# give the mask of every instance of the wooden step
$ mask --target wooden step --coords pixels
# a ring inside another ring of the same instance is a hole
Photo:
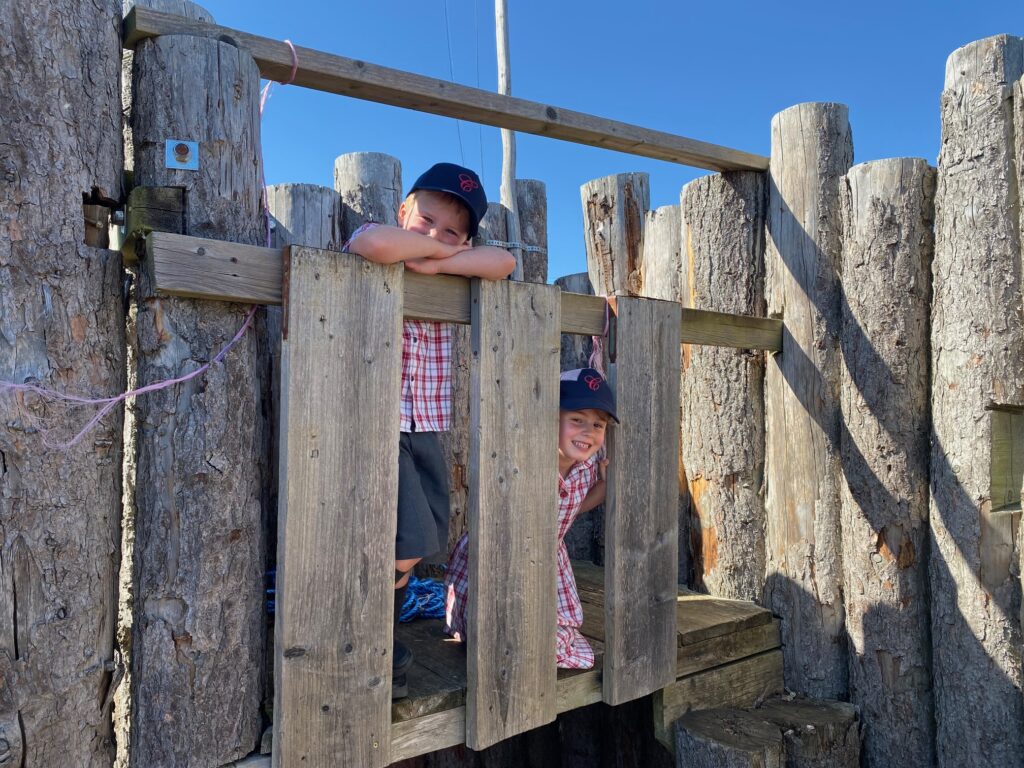
[[[691,709],[748,705],[763,692],[765,697],[781,689],[781,653],[778,621],[765,609],[749,602],[715,598],[679,589],[678,620],[677,682],[656,696],[655,731],[663,742],[670,740],[670,722]],[[443,634],[443,621],[420,620],[398,626],[399,638],[411,648],[416,660],[409,674],[409,697],[392,703],[392,760],[397,761],[465,742],[466,647]],[[594,647],[598,660],[593,670],[559,670],[557,686],[557,712],[561,713],[602,701],[601,669],[604,632],[604,570],[587,562],[573,564],[584,613],[584,631]],[[734,686],[739,685],[744,695],[737,695]]]

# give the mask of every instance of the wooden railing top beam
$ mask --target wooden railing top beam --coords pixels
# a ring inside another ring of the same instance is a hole
[[[282,305],[284,249],[268,248],[152,231],[147,236],[143,267],[150,270],[155,291],[165,295],[269,305]],[[782,320],[682,308],[681,339],[683,343],[775,351],[782,350]],[[444,275],[428,276],[406,271],[404,281],[405,317],[462,324],[470,324],[470,279]],[[605,330],[605,298],[564,292],[561,296],[561,333],[601,336]]]
[[[745,170],[763,171],[769,167],[767,157],[595,116],[533,102],[302,47],[295,46],[298,64],[293,84],[304,87],[444,116],[716,171]],[[293,54],[287,43],[135,5],[124,20],[123,46],[133,49],[142,39],[171,34],[187,34],[229,38],[251,52],[264,78],[285,81],[292,75]]]

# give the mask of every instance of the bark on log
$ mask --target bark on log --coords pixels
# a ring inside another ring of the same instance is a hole
[[[639,285],[643,296],[682,303],[682,217],[680,205],[662,206],[646,213],[643,231],[643,245],[639,267]],[[680,583],[690,584],[692,563],[690,523],[691,511],[691,502],[682,450],[684,438],[683,405],[683,389],[681,385],[680,422],[679,444],[680,453],[677,471],[679,491],[678,548],[678,579]],[[680,351],[686,354],[690,345],[683,344]]]
[[[584,232],[590,281],[597,295],[611,295],[616,292],[624,295],[640,295],[640,277],[639,268],[643,246],[643,227],[646,214],[650,207],[649,196],[649,176],[644,173],[626,173],[593,180],[580,187],[584,219]]]
[[[852,143],[846,106],[837,104],[808,103],[792,107],[773,117],[766,252],[766,294],[768,315],[784,319],[783,351],[766,366],[767,577],[765,601],[782,619],[786,686],[815,697],[836,698],[846,695],[848,675],[843,622],[839,528],[839,374],[838,341],[839,309],[837,272],[840,254],[839,186],[852,161]]]
[[[860,768],[860,731],[857,709],[851,704],[835,701],[815,701],[799,698],[794,700],[778,699],[769,700],[755,710],[756,715],[774,724],[781,730],[784,741],[785,765],[789,768]],[[916,757],[909,765],[923,766],[928,764]]]
[[[850,697],[860,707],[865,729],[866,764],[872,766],[934,764],[933,706],[930,679],[929,611],[927,593],[927,537],[929,433],[929,388],[928,365],[931,255],[933,251],[935,171],[922,159],[891,159],[853,166],[842,188],[843,253],[842,258],[843,292],[840,342],[843,360],[841,386],[842,427],[841,452],[844,480],[841,489],[842,548],[847,635],[850,639]]]
[[[564,538],[570,558],[588,560],[603,565],[603,506],[578,517]],[[577,334],[562,334],[561,340],[560,366],[562,371],[571,370],[588,366],[590,356],[593,346],[591,337]],[[594,293],[587,273],[577,273],[557,278],[554,282],[562,291],[590,295]]]
[[[134,168],[134,152],[132,132],[132,76],[134,56],[134,50],[123,50],[121,54],[121,86],[122,122],[124,154],[124,169],[130,173]],[[123,14],[127,15],[133,7],[138,6],[181,16],[194,20],[215,23],[213,16],[205,9],[189,0],[122,0]]]
[[[783,768],[785,755],[783,737],[778,727],[758,716],[757,712],[735,709],[714,709],[690,712],[675,722],[676,754],[687,768]]]
[[[221,765],[253,752],[260,738],[264,641],[264,534],[261,506],[267,469],[264,406],[267,361],[264,341],[255,327],[247,332],[223,362],[198,379],[154,393],[140,401],[133,678],[132,755],[133,765]],[[262,245],[266,228],[261,211],[258,97],[259,72],[250,55],[225,42],[174,35],[141,42],[135,55],[133,127],[136,184],[151,186],[180,186],[186,188],[185,234]],[[141,270],[139,321],[139,384],[182,375],[209,360],[242,326],[248,307],[210,302],[153,298],[146,270]],[[199,171],[165,169],[164,142],[170,138],[189,138],[200,142]]]
[[[689,348],[683,359],[682,394],[682,457],[691,498],[691,541],[695,585],[721,597],[762,601],[765,576],[765,511],[763,493],[765,454],[764,377],[766,360],[763,352],[684,344]],[[702,177],[684,186],[681,197],[685,262],[680,300],[686,307],[764,317],[764,230],[767,189],[765,174],[748,171]]]
[[[403,198],[401,163],[398,159],[386,154],[370,152],[358,152],[337,156],[334,166],[334,188],[341,196],[342,220],[340,230],[343,244],[358,227],[367,222],[396,225],[398,208]]]
[[[1004,35],[976,41],[952,53],[947,61],[945,88],[942,95],[942,138],[935,205],[934,295],[932,313],[932,377],[931,527],[933,539],[930,561],[937,759],[940,766],[987,765],[1024,766],[1024,702],[1021,697],[1020,585],[1013,557],[1014,514],[993,513],[992,487],[993,425],[999,406],[1024,407],[1024,321],[1021,314],[1020,190],[1013,172],[1013,129],[1011,84],[1024,73],[1024,39]]]
[[[79,3],[62,0],[46,4],[14,0],[0,13],[0,77],[4,92],[0,126],[0,334],[0,379],[90,397],[104,397],[123,391],[125,381],[121,254],[85,245],[83,195],[97,202],[121,196],[120,68],[120,4],[115,0],[100,1],[83,14]],[[66,450],[48,448],[42,440],[67,441],[91,417],[40,402],[34,395],[2,395],[4,414],[0,432],[0,765],[104,767],[114,762],[110,702],[116,667],[114,652],[117,577],[120,545],[122,425],[121,409],[113,411],[77,445]],[[32,422],[36,417],[53,430],[44,436]]]
[[[520,232],[520,240],[524,245],[544,249],[540,252],[524,250],[522,255],[523,269],[523,280],[527,282],[546,283],[548,275],[548,263],[547,206],[546,187],[543,181],[529,179],[517,179],[515,184]]]

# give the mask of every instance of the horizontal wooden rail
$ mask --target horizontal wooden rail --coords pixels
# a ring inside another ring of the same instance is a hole
[[[144,268],[149,269],[157,292],[166,295],[257,304],[278,305],[282,304],[283,250],[152,231],[147,235]],[[751,349],[781,351],[783,321],[684,308],[682,312],[681,339],[683,343]],[[470,279],[446,275],[428,276],[406,271],[404,279],[405,316],[410,318],[468,324],[470,320]],[[570,334],[599,335],[605,331],[605,300],[601,297],[562,292],[561,303],[561,332]]]
[[[298,65],[293,84],[322,91],[548,137],[716,171],[768,169],[767,157],[603,118],[491,92],[296,46]],[[142,39],[171,34],[188,34],[227,38],[250,51],[265,78],[284,81],[290,77],[293,64],[291,48],[284,42],[137,6],[125,18],[123,36],[125,48],[134,48]]]

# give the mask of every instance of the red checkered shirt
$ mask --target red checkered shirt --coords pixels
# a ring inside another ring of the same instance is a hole
[[[400,431],[411,432],[414,425],[417,432],[436,432],[449,430],[451,421],[451,377],[450,372],[452,329],[450,324],[424,321],[404,320],[403,325],[402,342],[402,372],[400,410]],[[365,223],[356,230],[342,248],[347,251],[352,240],[367,229],[380,225],[373,223]]]
[[[599,478],[596,456],[571,467],[565,478],[559,477],[559,490],[557,527],[558,545],[556,559],[557,576],[556,609],[557,618],[556,641],[556,662],[558,667],[572,669],[591,669],[595,661],[594,651],[580,630],[583,620],[583,614],[564,538],[579,513],[580,507],[589,490]],[[463,534],[450,556],[445,579],[446,607],[446,631],[458,640],[466,641],[466,608],[468,597],[468,536]]]

